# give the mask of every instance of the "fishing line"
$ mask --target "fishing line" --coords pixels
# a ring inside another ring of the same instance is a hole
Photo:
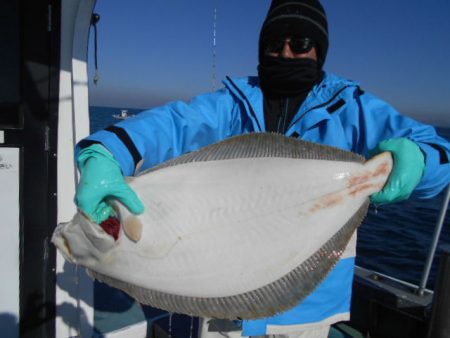
[[[217,14],[217,7],[214,7],[213,22],[213,34],[212,59],[212,91],[216,91],[216,34]]]

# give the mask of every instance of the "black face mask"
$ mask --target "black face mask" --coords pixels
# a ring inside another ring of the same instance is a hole
[[[322,79],[323,73],[316,61],[308,58],[303,58],[295,59],[276,57],[265,55],[261,59],[258,69],[260,80],[260,84],[264,94],[273,97],[285,97],[301,95],[306,95],[312,89],[315,84],[319,83]]]

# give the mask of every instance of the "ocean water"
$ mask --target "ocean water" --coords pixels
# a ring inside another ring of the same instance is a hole
[[[401,202],[376,208],[371,206],[368,214],[358,232],[357,257],[356,261],[359,266],[374,270],[415,284],[419,284],[432,238],[437,218],[443,202],[444,191],[437,196],[427,200],[411,199]],[[160,316],[162,312],[146,307],[141,307],[123,293],[103,285],[97,284],[96,289],[96,325],[99,332],[105,332],[111,330],[111,322],[115,323],[112,328],[120,322],[110,318],[117,314],[117,318],[124,318],[123,312],[115,311],[111,312],[111,308],[104,304],[106,298],[111,304],[130,304],[124,308],[128,315],[127,323],[137,322],[145,317]],[[90,107],[90,113],[91,133],[120,121],[112,116],[119,113],[122,108]],[[450,212],[448,212],[445,221],[439,244],[450,244]],[[437,255],[434,261],[427,286],[433,290],[437,271],[439,252],[438,246]],[[439,135],[450,140],[450,128],[437,128]],[[186,325],[190,325],[187,316],[178,316],[178,322],[182,322]],[[125,108],[132,114],[137,114],[142,110]],[[165,316],[160,325],[167,328],[168,320]]]

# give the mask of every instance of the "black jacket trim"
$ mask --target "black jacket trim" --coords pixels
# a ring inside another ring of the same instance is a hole
[[[434,144],[427,144],[430,146],[434,149],[438,151],[439,153],[440,161],[440,165],[447,164],[449,163],[449,158],[447,153],[446,150],[442,147],[438,145]]]
[[[111,126],[104,129],[107,131],[114,133],[123,143],[126,146],[130,153],[133,159],[135,169],[137,168],[142,159],[142,158],[138,150],[130,137],[126,131],[126,130],[120,127],[115,126]]]
[[[79,145],[80,149],[82,149],[86,148],[94,144],[102,144],[98,141],[92,140],[88,140],[84,139],[82,140],[78,143],[78,147]]]
[[[327,108],[328,113],[331,114],[338,110],[340,108],[345,105],[346,101],[341,98],[335,103]]]

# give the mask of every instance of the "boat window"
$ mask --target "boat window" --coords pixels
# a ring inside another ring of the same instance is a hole
[[[19,1],[0,1],[0,12],[2,17],[0,21],[0,46],[1,46],[0,61],[0,127],[13,127],[19,124],[20,83],[21,55],[20,37],[21,31],[19,18],[20,14]]]

